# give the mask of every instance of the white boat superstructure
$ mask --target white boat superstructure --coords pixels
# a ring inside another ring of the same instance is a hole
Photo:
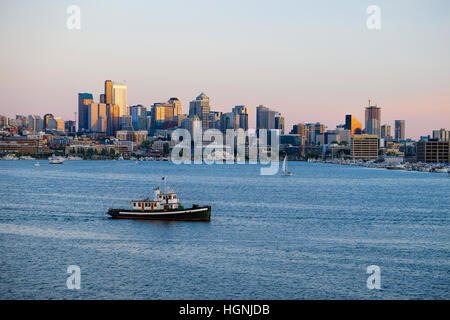
[[[143,200],[131,200],[132,206],[132,210],[137,211],[144,211],[165,210],[171,210],[178,209],[181,205],[181,204],[175,192],[171,191],[166,192],[162,192],[158,186],[154,191],[154,199],[152,200],[148,198]]]

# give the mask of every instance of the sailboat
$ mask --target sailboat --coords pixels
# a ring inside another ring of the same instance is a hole
[[[287,156],[285,156],[283,161],[282,170],[282,174],[285,176],[292,176],[292,172],[288,171],[287,170]]]

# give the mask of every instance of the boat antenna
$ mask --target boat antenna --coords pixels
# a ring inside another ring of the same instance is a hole
[[[166,179],[165,175],[162,179],[164,182],[164,193],[166,193]]]

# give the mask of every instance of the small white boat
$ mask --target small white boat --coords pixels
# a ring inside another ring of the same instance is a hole
[[[292,172],[288,171],[287,170],[287,156],[285,156],[283,161],[282,170],[282,174],[285,176],[292,176]]]
[[[48,158],[49,164],[63,164],[64,160],[64,158],[55,156],[56,155],[52,155],[52,156]]]
[[[34,165],[35,167],[39,167],[40,165],[40,163],[39,162],[35,162]]]

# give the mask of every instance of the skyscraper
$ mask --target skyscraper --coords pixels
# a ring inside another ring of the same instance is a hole
[[[91,103],[88,107],[88,126],[89,124],[88,130],[92,132],[101,132],[106,133],[107,125],[107,123],[106,104],[96,103]]]
[[[280,113],[276,112],[275,117],[275,129],[278,129],[280,134],[284,134],[284,117],[282,117]]]
[[[395,120],[395,137],[396,141],[401,141],[405,140],[405,120]]]
[[[79,93],[78,96],[78,131],[83,131],[88,130],[89,126],[88,125],[88,107],[90,103],[93,103],[93,95],[90,93]],[[45,118],[44,121],[44,127],[46,126],[45,122]]]
[[[127,107],[127,86],[122,84],[114,83],[112,83],[112,89],[111,96],[112,94],[111,103],[109,100],[109,91],[105,92],[106,98],[106,104],[111,104],[118,105],[119,107],[120,112],[120,116],[125,116],[129,115],[129,113]],[[105,89],[108,88],[109,84],[105,83]]]
[[[233,113],[235,118],[234,123],[235,121],[236,126],[234,129],[240,128],[247,132],[248,128],[248,119],[249,117],[248,112],[248,108],[244,105],[238,105],[240,106],[236,106],[232,109],[232,113]]]
[[[209,120],[210,106],[209,97],[207,97],[203,92],[198,96],[197,95],[196,99],[190,102],[189,113],[189,117],[198,116],[202,123],[202,129],[206,131],[209,127]]]
[[[391,139],[391,126],[387,124],[381,126],[381,138],[387,140]]]
[[[351,131],[351,134],[361,134],[362,132],[362,126],[360,122],[352,115],[346,115],[344,128]]]
[[[365,114],[366,130],[366,134],[372,135],[376,135],[381,138],[381,108],[380,108],[376,106],[368,106],[370,107],[366,107]]]
[[[257,121],[256,128],[257,130],[264,129],[270,130],[271,129],[275,129],[275,118],[276,112],[271,110],[268,108],[262,105],[261,105],[257,107]]]
[[[173,106],[173,117],[177,117],[182,114],[181,105],[181,103],[178,98],[174,97],[170,98],[167,102]]]

